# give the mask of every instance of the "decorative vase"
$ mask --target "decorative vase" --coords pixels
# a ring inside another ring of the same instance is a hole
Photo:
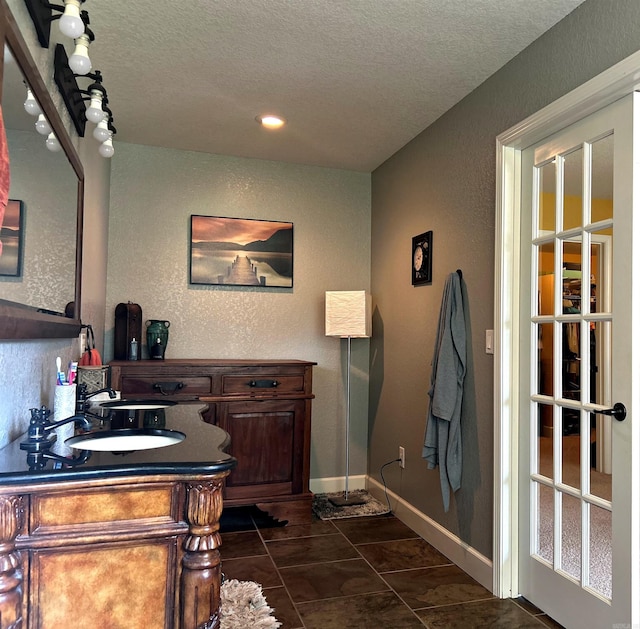
[[[150,359],[164,359],[166,348],[168,341],[170,321],[161,320],[150,320],[146,321],[147,328],[146,332],[149,355]]]

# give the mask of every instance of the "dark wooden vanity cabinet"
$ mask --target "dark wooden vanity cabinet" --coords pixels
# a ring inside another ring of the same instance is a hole
[[[184,440],[166,447],[129,451],[73,451],[60,456],[43,446],[28,453],[20,446],[29,440],[27,434],[0,450],[0,629],[66,629],[70,627],[97,627],[113,629],[218,629],[221,623],[220,612],[221,569],[219,519],[223,508],[222,491],[224,480],[236,461],[225,452],[229,436],[221,429],[205,423],[192,404],[178,405],[166,410],[162,422],[167,429],[184,431]],[[100,432],[110,420],[93,419],[91,431]],[[146,410],[135,411],[139,429]]]
[[[309,473],[312,389],[312,368],[315,363],[296,360],[249,360],[167,359],[165,360],[115,361],[111,363],[113,389],[120,390],[123,398],[163,398],[179,401],[206,404],[208,408],[201,413],[209,423],[219,426],[230,435],[231,442],[226,451],[238,460],[238,465],[226,480],[224,491],[225,506],[256,505],[276,518],[293,523],[310,522],[312,495],[309,489]]]

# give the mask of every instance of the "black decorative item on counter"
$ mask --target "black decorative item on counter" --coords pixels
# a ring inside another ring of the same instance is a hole
[[[140,305],[130,302],[125,303],[121,303],[116,306],[115,311],[114,350],[114,358],[117,360],[139,360],[141,357],[141,343],[139,342],[142,337],[142,313]],[[136,358],[131,357],[131,344],[134,339],[138,341],[136,349]]]
[[[147,345],[150,359],[156,359],[163,360],[165,356],[165,353],[168,341],[170,321],[161,320],[149,320],[146,322],[147,328],[146,334],[147,338]]]

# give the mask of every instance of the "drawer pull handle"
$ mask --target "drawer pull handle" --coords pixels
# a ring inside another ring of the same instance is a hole
[[[276,388],[279,384],[279,382],[275,380],[252,380],[247,384],[253,388]]]
[[[184,384],[181,382],[162,382],[153,384],[153,389],[159,391],[161,395],[168,396],[183,388]]]

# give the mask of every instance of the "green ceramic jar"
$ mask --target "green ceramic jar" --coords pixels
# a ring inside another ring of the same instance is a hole
[[[146,323],[147,328],[146,331],[148,352],[151,359],[164,359],[166,348],[168,341],[170,321],[161,320],[147,320]]]

